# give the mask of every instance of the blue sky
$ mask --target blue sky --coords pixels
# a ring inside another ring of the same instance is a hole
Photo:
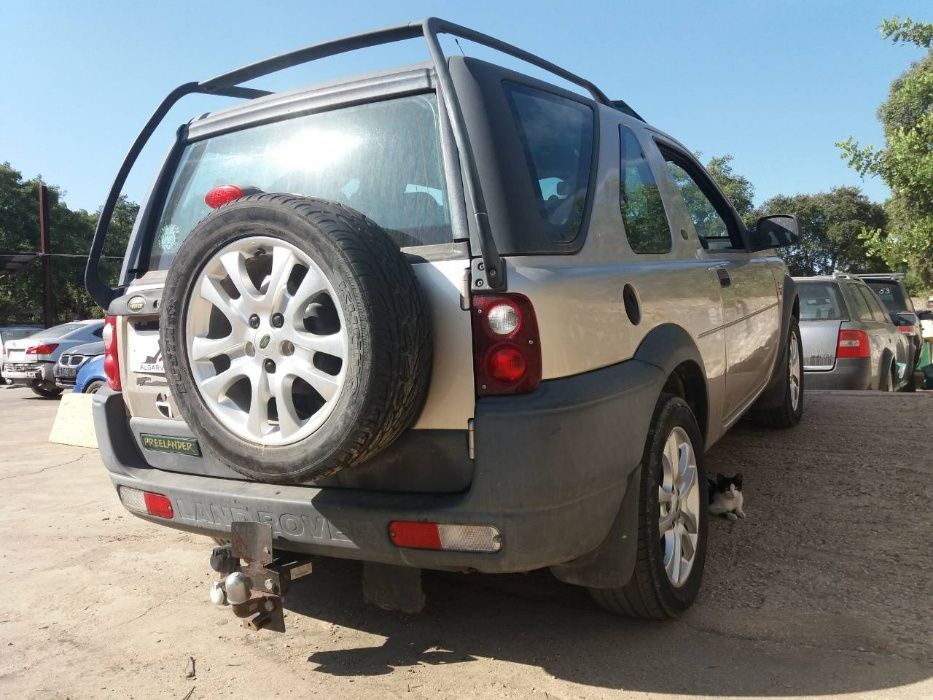
[[[826,0],[614,2],[521,0],[517,2],[397,2],[349,0],[342,2],[173,1],[19,2],[0,0],[0,42],[8,69],[0,81],[4,97],[0,105],[0,157],[30,177],[40,175],[65,189],[68,205],[93,210],[102,203],[126,149],[154,107],[177,84],[209,77],[246,63],[336,36],[433,15],[472,26],[533,51],[595,81],[610,97],[622,97],[651,122],[706,156],[732,153],[735,170],[753,180],[759,202],[774,194],[822,191],[843,184],[860,184],[870,197],[882,201],[888,192],[879,180],[862,181],[840,158],[834,143],[852,134],[862,143],[882,144],[882,133],[874,112],[885,98],[890,82],[923,54],[918,49],[882,41],[877,29],[882,17],[896,14],[931,21],[933,14],[929,1]],[[281,90],[348,73],[425,59],[423,43],[410,42],[332,59],[260,81],[261,86]],[[141,200],[177,125],[194,115],[224,106],[229,100],[201,97],[179,104],[150,144],[130,178],[125,192],[133,199]],[[490,55],[463,42],[467,55]]]

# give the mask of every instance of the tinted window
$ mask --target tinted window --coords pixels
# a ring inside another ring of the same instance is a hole
[[[60,338],[85,328],[88,327],[84,324],[80,323],[67,323],[37,332],[30,337],[37,339]]]
[[[846,288],[851,302],[853,306],[853,310],[858,320],[863,321],[869,321],[873,320],[870,307],[867,300],[858,285],[851,283],[847,283]]]
[[[798,283],[798,291],[800,306],[800,321],[827,320],[847,320],[848,316],[845,306],[836,284],[831,282],[809,282],[805,283]]]
[[[897,312],[910,310],[913,307],[908,305],[902,290],[898,284],[892,282],[864,280],[865,282],[877,295],[889,311]]]
[[[620,208],[625,228],[625,234],[633,251],[640,254],[659,253],[667,253],[672,249],[671,235],[660,192],[642,148],[633,132],[623,125],[620,129],[621,157],[620,190]]]
[[[682,167],[668,157],[667,166],[670,173],[681,194],[689,215],[694,225],[696,232],[704,246],[717,248],[728,247],[732,245],[727,223],[710,200],[703,192],[695,179]]]
[[[518,130],[541,216],[548,225],[548,234],[552,241],[560,243],[570,242],[579,234],[584,216],[592,158],[594,117],[590,107],[576,101],[515,83],[505,82],[504,86]]]
[[[891,322],[891,318],[884,309],[881,303],[874,293],[867,287],[860,286],[859,291],[863,294],[870,309],[874,320],[879,322],[886,323]]]
[[[257,188],[265,192],[288,193],[318,197],[347,204],[378,222],[401,247],[450,241],[451,230],[438,127],[437,102],[435,95],[418,95],[333,110],[262,125],[197,141],[185,148],[154,237],[149,268],[166,270],[177,249],[198,222],[210,212],[203,198],[215,186],[227,184]]]

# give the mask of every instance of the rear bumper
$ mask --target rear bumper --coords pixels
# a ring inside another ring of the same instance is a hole
[[[54,382],[53,370],[55,363],[47,362],[26,363],[20,362],[10,363],[8,362],[3,364],[2,371],[3,377],[16,385],[25,386],[33,386],[39,384]]]
[[[829,371],[805,371],[805,385],[807,389],[824,390],[864,390],[872,388],[872,373],[871,360],[867,358],[837,358],[834,368]]]
[[[104,390],[94,396],[94,415],[101,455],[114,484],[162,493],[171,500],[175,515],[172,521],[143,516],[162,525],[215,537],[227,537],[232,520],[269,522],[273,529],[275,546],[283,550],[434,569],[470,569],[490,573],[524,571],[569,562],[595,549],[606,537],[620,509],[628,477],[639,464],[652,412],[665,376],[659,369],[636,360],[582,375],[544,382],[536,393],[518,397],[483,398],[476,403],[474,477],[468,490],[457,494],[422,494],[280,485],[171,472],[149,466],[142,457],[130,430],[121,395]],[[503,545],[497,554],[399,549],[388,540],[388,525],[393,520],[423,520],[442,523],[492,525],[501,532]]]

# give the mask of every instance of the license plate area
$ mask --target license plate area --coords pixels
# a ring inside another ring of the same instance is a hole
[[[164,360],[159,335],[158,322],[148,322],[146,323],[129,323],[128,328],[128,343],[129,365],[130,371],[139,374],[165,375]]]

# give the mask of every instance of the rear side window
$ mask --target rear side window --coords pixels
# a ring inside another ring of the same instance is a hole
[[[833,320],[849,320],[845,305],[836,284],[831,282],[808,282],[806,283],[798,283],[798,293],[800,305],[800,321]]]
[[[506,80],[503,85],[517,126],[527,164],[533,183],[539,211],[551,241],[557,243],[569,243],[580,233],[584,217],[592,159],[594,132],[594,116],[591,107],[570,99]]]
[[[620,129],[621,159],[620,186],[620,208],[627,238],[630,246],[636,254],[661,254],[670,252],[672,247],[671,233],[659,189],[642,148],[634,132],[623,125]]]
[[[869,321],[873,320],[872,316],[872,312],[868,302],[864,294],[857,284],[847,283],[846,287],[848,292],[848,296],[854,304],[854,312],[858,320],[863,321]]]
[[[275,193],[291,193],[337,201],[359,210],[382,226],[400,247],[449,242],[452,238],[440,141],[436,95],[409,96],[291,118],[203,139],[188,145],[183,153],[154,236],[148,268],[166,270],[178,248],[197,223],[211,211],[203,198],[215,186],[229,184]]]
[[[890,322],[890,317],[883,307],[877,296],[873,293],[869,287],[860,285],[859,290],[865,298],[870,309],[874,320],[883,323]]]

